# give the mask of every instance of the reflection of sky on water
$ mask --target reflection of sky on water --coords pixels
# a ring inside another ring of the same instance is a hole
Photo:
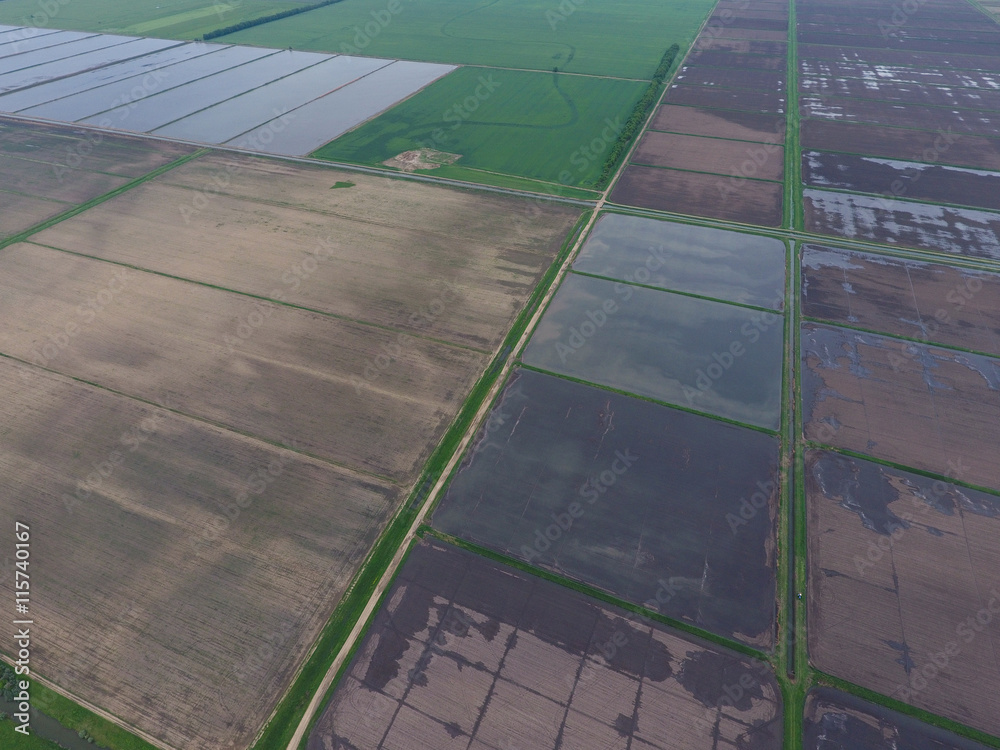
[[[559,289],[525,351],[524,362],[537,367],[761,427],[775,429],[779,426],[782,368],[783,322],[780,316],[726,304],[571,274]],[[601,315],[609,299],[617,312]]]

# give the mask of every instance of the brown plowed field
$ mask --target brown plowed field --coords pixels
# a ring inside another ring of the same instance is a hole
[[[1000,170],[1000,139],[991,139],[973,136],[963,136],[948,143],[936,132],[918,131],[854,123],[819,120],[804,120],[801,124],[801,141],[803,148],[845,152],[905,160],[924,161],[976,168]]]
[[[733,89],[743,89],[769,91],[783,90],[785,86],[785,71],[768,71],[752,69],[711,67],[700,65],[688,65],[683,68],[675,78],[675,82],[680,84],[706,86]]]
[[[994,91],[938,85],[927,85],[920,83],[897,83],[886,79],[874,81],[851,78],[835,79],[826,77],[800,76],[800,92],[827,97],[847,97],[859,100],[875,100],[881,102],[899,102],[909,105],[995,111],[1000,110],[1000,91]]]
[[[697,86],[687,86],[674,84],[670,87],[664,100],[665,103],[727,109],[758,113],[771,113],[780,114],[785,111],[786,99],[783,91],[743,91]]]
[[[996,40],[990,35],[983,35],[977,40],[932,40],[910,37],[904,37],[889,42],[880,35],[864,36],[854,36],[845,34],[817,33],[801,32],[798,37],[800,43],[832,46],[837,45],[866,49],[882,49],[912,53],[916,52],[945,53],[993,57],[1000,57],[1000,50],[995,50]]]
[[[972,88],[993,91],[1000,90],[1000,74],[985,71],[944,69],[917,69],[900,65],[881,65],[825,60],[810,59],[801,61],[800,66],[803,76],[825,77],[838,79],[847,78],[899,84],[930,85]]]
[[[648,129],[767,143],[780,143],[784,141],[785,131],[785,117],[778,115],[710,109],[665,104],[661,106]]]
[[[632,163],[736,176],[754,177],[760,179],[781,180],[783,176],[784,149],[776,144],[760,144],[650,131],[643,136],[632,158]]]
[[[785,72],[786,68],[786,58],[783,56],[755,54],[745,52],[710,50],[694,51],[687,58],[687,63],[708,66],[727,68],[737,67],[745,69],[760,70],[771,70]]]
[[[782,184],[755,180],[740,180],[719,176],[639,166],[629,166],[613,190],[612,201],[620,204],[766,226],[779,226],[782,219]]]
[[[802,252],[802,311],[805,316],[867,329],[1000,356],[1000,275],[960,269],[951,266],[807,245]]]
[[[1000,58],[969,54],[968,49],[946,54],[918,53],[906,50],[869,48],[865,49],[853,48],[845,42],[838,42],[833,45],[813,45],[803,44],[798,47],[800,59],[810,58],[869,64],[897,64],[913,66],[917,68],[934,70],[951,68],[1000,72]]]
[[[913,104],[895,104],[864,100],[829,97],[821,98],[807,95],[800,98],[800,110],[802,117],[840,120],[903,128],[915,128],[931,131],[953,132],[963,135],[975,135],[987,137],[1000,137],[1000,112],[963,109],[936,108]],[[685,103],[677,100],[671,97],[672,102]]]
[[[717,38],[703,34],[692,46],[692,56],[701,51],[723,51],[743,54],[772,56],[785,55],[787,51],[787,43],[775,41],[744,40],[727,38]]]

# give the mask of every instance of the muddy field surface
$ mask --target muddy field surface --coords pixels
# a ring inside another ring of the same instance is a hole
[[[660,612],[767,650],[773,645],[774,609],[774,541],[777,493],[777,438],[526,369],[514,374],[432,518],[435,528],[596,586],[637,604],[656,601]],[[671,582],[671,591],[657,591],[662,581]]]
[[[740,68],[752,70],[786,71],[786,57],[782,55],[773,55],[753,53],[749,50],[729,51],[710,49],[694,50],[687,58],[688,64],[724,68]]]
[[[787,14],[774,13],[771,17],[758,17],[752,18],[745,15],[733,18],[719,14],[715,14],[708,19],[708,23],[727,23],[727,29],[748,30],[769,30],[781,32],[786,32],[788,25]]]
[[[902,701],[997,735],[1000,728],[1000,663],[996,660],[1000,639],[1000,557],[1000,497],[874,463],[829,452],[811,450],[806,457],[810,569],[809,598],[809,656],[819,669]],[[965,480],[962,464],[952,472]]]
[[[806,228],[816,233],[869,240],[883,243],[996,260],[1000,259],[1000,214],[978,210],[937,206],[898,199],[836,193],[807,188],[803,198]]]
[[[930,85],[983,89],[990,91],[1000,90],[1000,74],[984,71],[945,69],[920,69],[902,65],[892,65],[856,62],[844,62],[808,58],[800,61],[800,69],[803,76],[826,77],[840,79],[859,79],[864,81],[883,82],[899,84]]]
[[[571,274],[564,280],[523,353],[525,364],[767,429],[778,430],[781,407],[781,383],[782,315],[593,277]]]
[[[857,48],[842,42],[831,44],[800,44],[798,48],[800,59],[828,60],[869,64],[897,64],[922,69],[944,69],[977,70],[993,72],[1000,72],[1000,57],[967,54],[968,49],[941,54],[915,52],[908,50],[863,48]]]
[[[753,69],[745,69],[740,67],[728,68],[709,67],[705,65],[687,65],[674,79],[679,84],[717,87],[730,89],[771,91],[785,89],[785,71],[769,71]]]
[[[87,202],[190,152],[189,148],[172,144],[144,144],[134,139],[86,132],[67,128],[38,126],[0,119],[0,170],[4,177],[0,190],[0,239],[14,235],[83,203]]]
[[[736,177],[745,176],[778,181],[783,177],[784,149],[775,143],[763,144],[651,131],[643,136],[632,156],[632,163],[712,173]]]
[[[620,204],[770,227],[780,226],[782,218],[782,186],[777,183],[732,178],[633,165],[627,168],[613,190],[611,201]]]
[[[648,129],[704,136],[767,143],[783,143],[786,129],[784,116],[720,110],[664,104],[659,108]],[[1000,161],[1000,143],[998,143],[998,161]]]
[[[865,49],[882,50],[893,52],[952,54],[968,55],[976,57],[994,57],[1000,64],[1000,51],[995,49],[997,39],[995,35],[975,34],[968,32],[954,32],[955,39],[930,39],[909,35],[904,31],[890,41],[878,33],[869,36],[800,31],[798,35],[799,42],[804,45],[843,46]]]
[[[800,115],[804,117],[850,122],[856,122],[895,127],[934,131],[939,135],[943,133],[992,137],[1000,136],[1000,113],[984,110],[924,107],[920,105],[893,103],[835,97],[819,97],[812,95],[803,95],[800,99]]]
[[[557,206],[538,209],[527,201],[254,158],[218,155],[198,159],[34,237],[39,243],[325,312],[488,351],[497,346],[579,215],[579,209]]]
[[[801,328],[804,434],[807,439],[944,476],[955,467],[962,466],[962,482],[1000,491],[1000,468],[995,459],[995,447],[1000,437],[1000,360],[887,337],[805,322]]]
[[[805,120],[801,124],[800,137],[803,148],[854,153],[865,155],[994,170],[1000,170],[1000,140],[966,135],[959,137],[944,138],[941,133],[881,127],[866,124],[817,120]]]
[[[742,39],[758,41],[783,42],[787,39],[787,32],[783,30],[772,30],[745,28],[739,28],[732,25],[728,25],[719,33],[719,38]]]
[[[782,241],[774,238],[647,218],[610,213],[601,216],[572,265],[576,271],[734,302],[754,305],[780,311],[784,306],[786,248]]]
[[[821,188],[833,188],[880,195],[889,199],[896,197],[994,210],[1000,210],[1000,172],[994,172],[854,155],[813,151],[805,151],[802,155],[802,178],[805,185]]]
[[[816,246],[805,246],[802,251],[802,311],[805,316],[867,329],[1000,356],[1000,275],[943,265]]]
[[[781,747],[781,706],[779,688],[770,670],[763,664],[691,638],[540,579],[437,541],[424,541],[414,548],[346,674],[308,739],[308,750],[497,748],[606,750],[628,746],[662,750],[682,748],[709,750],[722,742],[735,746],[774,750]],[[724,687],[737,697],[727,699]]]
[[[783,56],[787,54],[787,42],[779,41],[742,40],[702,35],[695,43],[692,48],[692,56],[698,55],[702,51],[722,51],[750,55]],[[692,61],[699,58],[691,57]]]
[[[664,99],[664,103],[687,105],[698,107],[718,108],[757,113],[767,113],[780,114],[785,112],[786,98],[783,91],[745,91],[726,89],[718,89],[707,86],[692,86],[673,84],[669,89]]]
[[[985,746],[915,719],[832,688],[819,686],[811,689],[806,699],[803,750],[987,750]]]
[[[4,489],[0,518],[13,529],[14,518],[31,525],[33,558],[42,561],[33,572],[32,616],[45,624],[45,637],[33,643],[32,668],[64,689],[107,710],[172,747],[247,747],[275,704],[401,496],[399,487],[337,468],[296,451],[251,438],[0,357],[4,438],[0,452],[0,473]],[[0,584],[4,595],[13,598],[13,579]]]

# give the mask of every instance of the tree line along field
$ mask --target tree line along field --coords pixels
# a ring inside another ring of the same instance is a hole
[[[18,25],[184,39],[200,39],[204,34],[221,27],[307,5],[307,0],[173,0],[135,0],[125,3],[114,0],[54,0],[51,5],[32,0],[4,0],[0,5],[0,24]]]
[[[463,64],[559,71],[649,80],[667,47],[675,41],[685,48],[714,2],[703,0],[681,3],[663,3],[656,0],[589,0],[585,3],[563,3],[540,0],[350,0],[225,36],[225,42],[333,52]],[[613,25],[617,33],[607,33]]]
[[[424,148],[460,156],[455,163],[432,170],[434,175],[477,182],[490,181],[490,173],[499,173],[568,186],[593,187],[600,177],[607,155],[633,106],[646,88],[645,83],[547,73],[463,67],[434,83],[410,99],[318,150],[313,156],[329,160],[379,165],[405,152]],[[526,182],[523,187],[539,189]]]

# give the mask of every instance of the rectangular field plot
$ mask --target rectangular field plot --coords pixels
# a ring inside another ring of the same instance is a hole
[[[949,108],[845,98],[830,96],[820,97],[807,93],[799,98],[801,117],[848,122],[854,122],[900,128],[913,128],[935,132],[938,136],[943,132],[992,138],[1000,137],[1000,112],[987,110]]]
[[[783,242],[774,238],[619,214],[604,214],[599,219],[573,264],[576,271],[729,301],[781,310],[784,304],[786,250]]]
[[[827,60],[858,63],[914,66],[921,69],[954,69],[995,72],[1000,72],[1000,57],[966,54],[969,50],[940,54],[893,49],[860,48],[839,43],[832,45],[823,44],[819,45],[802,44],[798,46],[800,59]]]
[[[774,540],[777,497],[778,445],[776,437],[532,371],[522,369],[514,373],[432,518],[435,528],[596,586],[635,603],[657,608],[661,613],[766,650],[774,644]]]
[[[14,235],[81,204],[89,201],[190,152],[190,148],[169,144],[147,144],[128,137],[95,136],[64,128],[41,126],[0,120],[0,172],[5,176],[0,191],[0,239]]]
[[[1000,74],[983,71],[945,69],[921,69],[900,65],[881,65],[859,62],[841,62],[833,60],[809,59],[800,60],[800,66],[803,76],[818,76],[837,79],[855,79],[865,81],[885,82],[902,84],[947,86],[994,91],[1000,90]]]
[[[803,199],[806,229],[816,233],[904,246],[981,258],[1000,259],[1000,213],[926,204],[907,200],[847,194],[808,188],[803,191]]]
[[[986,746],[897,712],[885,708],[832,688],[820,686],[811,689],[806,699],[803,750],[845,750],[850,747],[859,750],[986,750]]]
[[[117,53],[98,58],[93,52],[22,69],[5,67],[0,77],[0,111],[33,117],[157,135],[213,145],[225,143],[253,151],[302,157],[358,124],[382,112],[453,70],[453,66],[284,50],[189,43],[86,34],[84,39],[9,58],[18,60],[68,46],[86,44]],[[69,76],[65,79],[48,81],[54,76]]]
[[[805,322],[801,327],[803,372],[802,379],[805,438],[943,476],[961,466],[960,480],[977,486],[1000,489],[1000,467],[996,460],[996,447],[1000,434],[1000,360],[876,335]]]
[[[497,748],[599,750],[625,748],[707,750],[723,746],[776,750],[781,747],[782,706],[778,685],[768,666],[717,646],[711,646],[559,586],[442,543],[425,541],[414,548],[358,651],[308,739],[307,750]]]
[[[802,315],[867,329],[1000,356],[1000,275],[943,265],[815,246],[804,246],[802,253]]]
[[[966,88],[936,84],[898,82],[894,80],[864,80],[845,78],[802,76],[800,80],[800,91],[812,95],[846,97],[862,100],[875,100],[881,102],[898,102],[906,104],[963,109],[995,111],[1000,108],[1000,91]]]
[[[180,411],[273,443],[292,443],[308,454],[401,482],[414,477],[460,402],[487,364],[489,355],[280,305],[262,305],[257,299],[139,271],[125,272],[117,266],[25,243],[6,248],[0,258],[0,275],[7,280],[0,315],[6,323],[0,337],[0,352],[152,402],[171,405]],[[395,366],[386,368],[368,385],[362,377],[379,353],[396,352]],[[99,315],[85,303],[110,289],[119,290]],[[237,320],[260,323],[245,340],[239,340]],[[61,346],[45,346],[62,338],[69,323],[75,324],[73,338]],[[55,338],[38,343],[43,330]],[[368,418],[348,415],[361,409]]]
[[[721,138],[770,143],[783,143],[785,135],[785,120],[783,116],[709,109],[674,105],[662,105],[658,110],[650,125],[648,130],[672,132]]]
[[[771,227],[781,225],[783,200],[781,183],[634,165],[630,165],[616,184],[610,198],[618,204]]]
[[[882,127],[855,123],[808,120],[801,123],[801,141],[803,148],[852,153],[889,158],[995,170],[1000,170],[1000,140],[966,135],[945,139],[941,133]]]
[[[782,315],[592,277],[570,274],[557,292],[523,353],[525,364],[763,428],[776,430],[779,426],[782,364]]]
[[[663,99],[665,103],[717,109],[724,109],[757,113],[765,113],[780,114],[785,112],[786,99],[783,91],[753,91],[716,88],[709,86],[691,86],[679,84],[672,84]]]
[[[783,69],[779,71],[766,71],[738,66],[731,68],[709,67],[705,65],[693,65],[689,62],[675,77],[674,81],[687,85],[712,86],[731,89],[772,91],[784,88],[785,74]]]
[[[821,670],[896,699],[996,735],[1000,732],[1000,667],[997,661],[1000,633],[992,626],[1000,612],[1000,497],[835,453],[814,450],[806,455],[809,573],[809,658]]]
[[[666,4],[655,0],[593,0],[573,7],[571,15],[548,0],[503,0],[471,6],[466,0],[423,0],[417,12],[403,3],[401,8],[387,9],[386,0],[351,0],[228,35],[225,40],[240,44],[251,44],[446,63],[548,71],[556,67],[563,72],[650,80],[666,49],[676,41],[684,51],[713,5],[713,0]]]
[[[696,64],[705,66],[731,68],[744,68],[748,70],[755,70],[786,71],[786,57],[782,55],[768,55],[755,53],[749,49],[741,51],[717,49],[713,49],[706,45],[700,45],[690,53],[686,59],[687,64]]]
[[[631,157],[632,163],[637,164],[695,171],[738,177],[751,177],[779,181],[783,178],[784,166],[784,149],[775,143],[758,143],[649,131],[643,136]]]
[[[279,447],[0,357],[0,388],[5,396],[0,410],[5,436],[0,453],[3,492],[0,520],[13,526],[15,518],[32,526],[32,550],[45,564],[32,573],[32,616],[45,623],[45,636],[32,650],[32,668],[72,694],[95,704],[172,747],[247,747],[283,691],[400,497],[400,488]],[[3,596],[13,596],[13,577],[1,585]]]
[[[206,156],[185,165],[34,237],[39,243],[284,302],[351,319],[364,321],[487,351],[497,346],[579,215],[579,209],[554,204],[535,214],[533,205],[519,198],[454,191],[438,187],[243,156]],[[330,189],[347,180],[351,186]]]
[[[1000,173],[956,167],[845,154],[811,151],[802,153],[802,181],[811,187],[839,189],[881,195],[896,195],[909,199],[995,210],[1000,210]]]
[[[787,43],[783,41],[768,41],[733,39],[703,35],[692,45],[691,60],[697,60],[697,55],[702,51],[728,52],[751,55],[782,56],[782,60],[787,52]]]
[[[406,101],[317,151],[314,156],[329,160],[407,168],[401,157],[430,149],[457,157],[456,163],[434,169],[436,175],[481,182],[490,172],[573,186],[592,186],[601,174],[605,155],[645,87],[641,82],[512,70],[488,70],[467,66],[438,81]]]

